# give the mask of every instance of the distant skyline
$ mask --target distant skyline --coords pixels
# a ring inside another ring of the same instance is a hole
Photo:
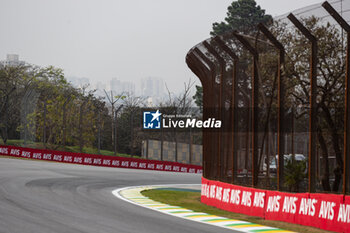
[[[172,92],[177,92],[183,90],[183,83],[191,79],[199,83],[198,79],[187,67],[185,63],[185,57],[188,50],[195,45],[208,37],[212,27],[212,23],[223,21],[226,16],[227,8],[233,0],[179,0],[175,1],[165,0],[136,0],[132,1],[118,0],[62,0],[58,1],[50,0],[1,0],[0,17],[0,26],[2,34],[0,38],[0,60],[5,59],[7,54],[18,54],[21,60],[34,64],[42,66],[52,65],[63,69],[66,76],[87,77],[95,86],[98,81],[107,85],[113,77],[123,81],[139,82],[146,77],[158,77],[163,79]],[[297,0],[291,1],[269,0],[257,0],[258,4],[269,14],[276,16],[321,1],[315,0]]]
[[[114,95],[134,95],[147,98],[147,104],[158,104],[167,100],[168,96],[166,90],[163,79],[155,77],[149,77],[141,79],[141,81],[136,83],[132,81],[123,81],[116,78],[112,78],[107,82],[96,82],[95,84],[91,84],[90,79],[83,77],[76,77],[68,76],[67,79],[74,87],[82,87],[87,86],[91,90],[96,90],[95,95],[102,97],[106,97],[106,92],[109,94],[112,90]]]

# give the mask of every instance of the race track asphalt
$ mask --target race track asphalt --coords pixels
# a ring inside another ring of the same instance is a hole
[[[200,184],[201,175],[166,172],[99,167],[57,163],[16,159],[0,158],[0,233],[138,233],[210,233],[233,232],[235,231],[190,221],[167,215],[120,200],[111,193],[114,189],[131,186],[162,184]]]

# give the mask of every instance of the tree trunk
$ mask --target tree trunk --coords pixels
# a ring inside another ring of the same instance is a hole
[[[323,163],[325,165],[324,169],[324,173],[321,178],[321,180],[322,186],[324,191],[331,191],[331,189],[329,179],[329,163],[327,146],[321,131],[319,130],[318,134],[317,134],[321,149],[322,153]]]
[[[0,117],[3,116],[4,118],[3,120],[4,128],[1,129],[1,136],[4,143],[5,144],[7,143],[8,137],[8,116],[9,116],[8,112],[9,106],[8,108],[9,103],[9,99],[11,94],[16,90],[16,87],[13,87],[6,95],[5,99],[0,109]]]
[[[66,106],[69,100],[66,100],[63,105],[63,140],[62,138],[63,144],[62,142],[64,148],[66,145],[66,115],[67,109],[66,111]]]
[[[131,130],[130,128],[131,132],[131,141],[130,152],[132,157],[134,154],[134,110],[132,110],[131,115],[131,128],[130,126]]]
[[[79,145],[80,153],[83,153],[84,140],[83,139],[83,117],[84,105],[86,104],[85,100],[80,106],[79,117]]]
[[[8,114],[5,112],[6,113],[2,114],[4,119],[3,118],[4,126],[1,130],[1,136],[4,143],[6,145],[8,137]],[[4,106],[6,109],[8,105],[8,99],[6,99],[6,104],[5,102]]]
[[[334,123],[328,108],[326,107],[324,103],[322,105],[322,109],[325,115],[325,118],[328,124],[331,131],[331,136],[333,148],[335,152],[337,164],[337,166],[334,171],[335,179],[333,186],[333,191],[337,192],[339,189],[341,181],[343,168],[343,161],[342,154],[339,143],[339,136],[337,132],[337,128]]]
[[[115,111],[114,118],[114,131],[113,129],[114,133],[114,154],[116,157],[117,153],[117,111]]]
[[[338,165],[334,170],[335,180],[333,184],[332,191],[337,192],[339,189],[341,183],[342,173],[342,167],[341,169]]]
[[[100,154],[101,146],[101,113],[99,109],[98,112],[98,146],[97,144],[98,150],[98,154]]]
[[[47,103],[48,102],[44,101],[44,106],[43,121],[43,143],[46,150],[46,124],[47,122],[46,123],[47,118],[46,120],[47,110]]]
[[[7,130],[7,125],[5,125],[4,128],[1,129],[1,136],[4,143],[6,145],[8,137]]]
[[[164,151],[163,153],[164,147],[164,130],[162,126],[161,129],[161,147],[160,156],[160,160],[163,161],[163,159]]]

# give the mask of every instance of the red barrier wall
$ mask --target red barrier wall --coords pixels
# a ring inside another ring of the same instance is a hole
[[[112,167],[153,170],[164,171],[178,172],[191,173],[202,173],[202,168],[201,166],[162,161],[140,159],[134,158],[117,157],[111,156],[96,155],[80,153],[75,153],[59,151],[36,149],[19,147],[0,145],[0,155],[4,155],[9,156],[51,161],[68,163],[109,167]]]
[[[264,213],[265,191],[225,183],[216,181],[212,181],[202,178],[202,182],[201,201],[206,204],[220,208],[228,211],[251,215],[255,216],[264,217]]]
[[[321,229],[339,232],[350,232],[350,196],[338,195],[332,194],[288,193],[250,188],[209,180],[202,177],[201,201],[206,204],[225,210],[264,218],[270,220],[275,220],[316,227]]]

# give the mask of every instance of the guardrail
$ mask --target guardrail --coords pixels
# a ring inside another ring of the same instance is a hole
[[[188,173],[202,173],[202,168],[201,166],[185,164],[174,162],[161,161],[140,159],[136,158],[131,158],[111,156],[95,155],[91,154],[67,152],[50,150],[36,149],[20,147],[0,145],[0,155],[23,158],[66,163],[97,166],[122,168],[137,169],[153,170],[162,171],[179,172]]]

